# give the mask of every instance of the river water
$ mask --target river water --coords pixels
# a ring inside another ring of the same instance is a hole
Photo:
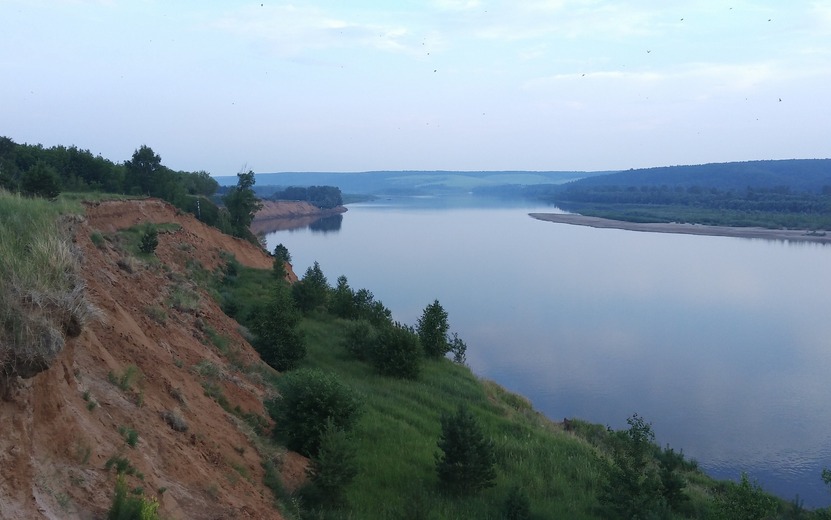
[[[353,289],[367,288],[392,311],[395,319],[413,325],[425,306],[437,298],[449,314],[450,328],[468,343],[468,363],[476,373],[530,398],[536,408],[554,420],[572,416],[620,429],[635,411],[652,423],[658,442],[682,450],[712,476],[737,480],[743,470],[769,491],[791,500],[797,493],[808,507],[828,506],[831,496],[819,477],[823,467],[831,467],[831,267],[831,245],[596,229],[534,220],[527,213],[558,210],[526,203],[487,202],[473,197],[461,200],[401,198],[351,205],[340,222],[267,235],[269,250],[281,242],[289,248],[299,277],[316,259],[332,284],[343,273]]]

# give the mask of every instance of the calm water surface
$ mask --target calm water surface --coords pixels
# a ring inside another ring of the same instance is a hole
[[[291,252],[298,276],[317,259],[331,284],[343,273],[354,289],[368,288],[392,310],[395,319],[414,325],[426,305],[438,298],[449,315],[450,325],[468,344],[468,362],[474,371],[530,398],[535,407],[551,418],[576,417],[618,428],[626,427],[625,419],[636,411],[652,423],[658,442],[681,450],[714,477],[737,479],[743,470],[768,490],[790,500],[798,493],[808,507],[828,506],[831,500],[819,477],[823,466],[831,467],[831,378],[831,246],[743,239],[603,230],[537,221],[526,214],[556,208],[522,205],[490,207],[468,200],[462,207],[439,200],[398,199],[350,206],[338,229],[282,231],[267,236],[269,249],[282,242]]]

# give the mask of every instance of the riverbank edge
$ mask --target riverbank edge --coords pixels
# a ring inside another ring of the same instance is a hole
[[[631,222],[574,214],[529,213],[529,216],[538,220],[549,222],[584,226],[602,229],[617,229],[630,231],[715,236],[785,241],[808,242],[831,244],[831,236],[824,234],[812,234],[807,230],[771,229],[755,227],[737,227],[679,223],[645,223]]]

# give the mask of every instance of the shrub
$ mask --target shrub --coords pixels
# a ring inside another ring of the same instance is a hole
[[[251,324],[251,328],[256,337],[253,345],[265,362],[276,369],[282,371],[290,370],[296,367],[306,354],[306,348],[302,333],[298,328],[300,316],[295,307],[287,286],[282,283],[274,283],[272,295],[266,304],[255,311],[254,319]]]
[[[184,432],[188,430],[188,425],[186,421],[178,410],[166,410],[161,413],[161,417],[169,427],[175,431],[180,432]]]
[[[146,254],[153,254],[158,244],[158,231],[154,225],[147,225],[141,235],[139,247],[140,251]]]
[[[378,331],[373,327],[371,323],[365,320],[357,320],[359,321],[349,322],[343,337],[343,347],[358,360],[370,360],[378,339]]]
[[[530,520],[531,516],[530,507],[530,500],[526,493],[518,485],[511,488],[503,506],[502,515],[503,520]]]
[[[329,421],[336,429],[348,431],[357,419],[361,404],[355,393],[336,378],[333,374],[311,369],[302,369],[283,376],[277,383],[282,396],[267,403],[269,414],[276,423],[274,434],[284,440],[289,448],[307,456],[316,456],[319,452],[322,437]]]
[[[472,494],[482,489],[493,486],[496,477],[494,447],[492,441],[486,437],[471,411],[466,406],[460,406],[455,414],[443,416],[441,420],[442,430],[438,443],[442,453],[436,456],[436,467],[440,482],[450,492],[456,494]]]
[[[654,457],[657,447],[654,443],[654,434],[650,424],[636,413],[626,420],[631,427],[627,430],[609,432],[612,452],[612,460],[607,479],[601,490],[600,501],[611,517],[634,518],[645,513],[654,513],[663,507],[666,503],[661,495],[661,483]]]
[[[379,374],[408,379],[416,379],[420,372],[423,355],[418,338],[411,328],[396,323],[395,325],[384,327],[379,335],[377,343],[372,352],[372,362]]]
[[[119,475],[116,480],[115,495],[113,502],[107,514],[107,520],[156,520],[159,518],[157,510],[160,504],[154,499],[148,499],[128,492],[127,485],[123,475]]]
[[[715,518],[721,520],[753,520],[772,517],[776,512],[777,508],[775,499],[765,493],[757,483],[751,483],[746,473],[742,473],[740,484],[728,483],[721,493],[716,496],[716,511]]]
[[[328,506],[340,506],[344,504],[346,488],[358,473],[356,455],[347,433],[337,428],[331,420],[327,420],[326,427],[322,435],[318,454],[312,458],[311,463],[307,471],[311,483],[304,492],[305,497],[310,501]]]

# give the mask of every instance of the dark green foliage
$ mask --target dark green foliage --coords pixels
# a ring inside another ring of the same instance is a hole
[[[178,175],[188,195],[200,195],[204,197],[210,197],[215,194],[219,187],[219,184],[208,172],[202,171],[190,173],[188,172],[178,172]]]
[[[343,275],[338,278],[336,286],[332,292],[328,304],[329,311],[336,316],[346,319],[354,319],[357,315],[357,306],[355,302],[355,294],[348,284],[347,278]]]
[[[378,331],[368,320],[358,320],[349,323],[343,335],[343,347],[357,359],[364,361],[372,359],[373,353],[378,341]]]
[[[448,328],[449,329],[447,312],[443,308],[437,299],[425,308],[422,315],[418,320],[417,327],[418,335],[423,349],[426,355],[431,358],[440,358],[448,353],[451,347],[447,339]]]
[[[135,151],[130,161],[125,162],[126,175],[125,178],[125,192],[137,194],[146,195],[150,195],[160,189],[161,173],[163,167],[161,163],[161,157],[153,152],[151,148],[143,144],[139,149]]]
[[[320,267],[319,263],[315,261],[312,267],[307,268],[303,278],[292,286],[292,294],[298,308],[305,314],[326,304],[329,288],[328,282]]]
[[[236,186],[231,188],[223,198],[223,201],[229,213],[231,226],[234,235],[243,238],[251,239],[253,236],[249,228],[257,211],[262,207],[262,203],[257,198],[252,188],[256,182],[253,170],[246,173],[238,173],[238,182]]]
[[[462,365],[466,365],[466,355],[467,345],[463,340],[459,338],[457,333],[454,332],[450,341],[450,351],[453,355],[453,361],[458,364]]]
[[[740,484],[727,483],[722,490],[716,497],[716,518],[720,520],[756,520],[772,518],[777,510],[776,500],[765,493],[757,483],[751,483],[746,473],[742,473]]]
[[[294,305],[288,286],[283,283],[273,283],[269,300],[261,307],[256,310],[253,318],[250,323],[251,330],[256,337],[253,344],[263,360],[271,366],[280,371],[290,370],[296,367],[306,354],[306,347],[302,334],[297,327],[300,317]]]
[[[107,520],[157,520],[159,517],[157,512],[159,504],[155,499],[147,499],[139,495],[131,494],[128,491],[126,482],[123,476],[119,475],[117,478],[113,502],[107,514]]]
[[[48,198],[53,198],[59,195],[61,191],[61,183],[60,178],[55,168],[41,160],[39,160],[21,176],[20,187],[22,192],[27,195]]]
[[[530,500],[524,490],[518,486],[514,486],[510,490],[502,509],[502,520],[531,520],[531,511]]]
[[[267,403],[269,413],[276,424],[275,435],[284,439],[288,447],[305,455],[313,457],[319,454],[322,439],[328,424],[339,430],[348,431],[357,419],[360,408],[360,401],[354,392],[338,380],[334,374],[312,369],[301,369],[282,376],[278,383],[281,397]]]
[[[438,445],[442,453],[436,455],[436,467],[441,487],[454,494],[472,494],[494,485],[496,480],[494,445],[485,435],[473,414],[466,406],[460,405],[454,415],[443,415],[441,420],[442,430]]]
[[[406,326],[397,323],[382,327],[375,346],[372,350],[371,359],[373,365],[380,374],[405,379],[417,379],[421,369],[423,354],[418,337],[412,329]]]
[[[147,225],[141,235],[139,246],[140,251],[147,254],[153,254],[159,242],[158,237],[158,230],[153,224]]]
[[[280,243],[275,248],[273,254],[275,258],[289,263],[291,262],[291,255],[287,247]]]
[[[661,492],[663,497],[671,508],[676,511],[680,511],[689,501],[689,497],[683,492],[686,486],[686,482],[680,471],[685,468],[685,464],[683,452],[676,453],[671,447],[667,446],[658,454],[659,468],[659,473],[661,484]]]
[[[372,292],[366,289],[360,289],[354,294],[355,310],[355,316],[359,319],[365,319],[377,327],[392,324],[391,311],[385,307],[381,301],[376,301]]]
[[[609,518],[631,519],[640,518],[651,512],[655,512],[662,508],[661,482],[653,455],[655,451],[654,434],[650,424],[645,422],[637,413],[627,419],[630,429],[610,433],[612,462],[608,476],[599,498]]]
[[[331,420],[326,422],[326,427],[321,437],[320,445],[317,455],[312,457],[311,464],[307,471],[310,478],[310,485],[305,491],[304,495],[311,502],[331,507],[341,506],[346,502],[345,493],[346,489],[358,473],[357,459],[354,446],[347,432],[337,428]]]

